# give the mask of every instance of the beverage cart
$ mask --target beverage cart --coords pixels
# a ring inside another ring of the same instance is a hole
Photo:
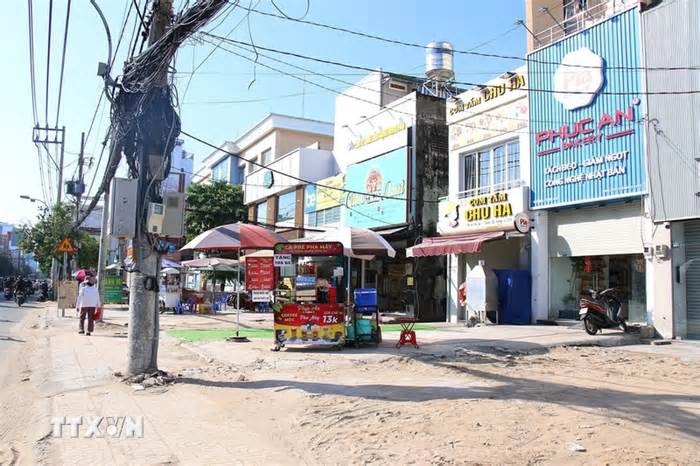
[[[276,269],[277,283],[273,307],[274,315],[274,350],[292,346],[326,346],[342,348],[346,340],[345,307],[339,297],[338,290],[342,288],[343,270],[343,244],[338,242],[294,242],[275,244],[273,260]]]

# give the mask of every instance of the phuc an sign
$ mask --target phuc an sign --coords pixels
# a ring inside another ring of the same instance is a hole
[[[628,69],[635,70],[642,66],[638,47],[628,40],[630,36],[636,37],[639,31],[639,12],[633,9],[617,15],[614,20],[602,22],[549,46],[537,50],[528,56],[529,95],[530,111],[531,191],[530,207],[535,208],[546,208],[589,203],[640,196],[646,192],[646,179],[642,120],[645,112],[641,97],[642,93],[641,73],[622,71]]]

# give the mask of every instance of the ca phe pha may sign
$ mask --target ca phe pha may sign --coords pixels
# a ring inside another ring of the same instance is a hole
[[[439,213],[438,232],[442,235],[448,235],[477,232],[496,231],[510,231],[516,229],[515,222],[516,216],[526,210],[528,199],[528,191],[525,186],[511,189],[476,195],[459,199],[443,199],[439,205]]]

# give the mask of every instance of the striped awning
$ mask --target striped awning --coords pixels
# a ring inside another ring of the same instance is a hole
[[[481,245],[487,241],[505,236],[503,231],[494,231],[460,235],[425,238],[421,243],[406,250],[407,257],[418,257],[437,256],[450,254],[477,253],[481,251]]]

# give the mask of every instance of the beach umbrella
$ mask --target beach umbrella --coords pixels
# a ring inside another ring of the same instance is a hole
[[[169,267],[161,270],[161,274],[168,275],[173,275],[178,274],[181,272],[179,270],[171,267]]]
[[[273,231],[266,228],[250,224],[245,224],[239,223],[224,225],[213,228],[202,233],[185,245],[181,250],[198,250],[202,251],[211,250],[218,250],[223,251],[230,250],[234,250],[238,251],[242,250],[273,249],[275,244],[282,242],[287,242],[284,238]]]
[[[198,259],[187,261],[183,261],[182,265],[189,269],[201,269],[213,271],[226,272],[235,271],[239,261],[234,259],[218,258],[204,258],[202,259]]]
[[[394,249],[379,233],[365,228],[342,226],[334,229],[329,229],[318,236],[314,237],[314,241],[341,242],[344,247],[344,255],[348,257],[370,260],[377,256],[394,258],[397,252]]]
[[[198,250],[202,251],[213,250],[224,251],[233,250],[238,251],[239,260],[243,250],[273,249],[275,244],[287,241],[275,232],[266,228],[250,224],[239,223],[229,224],[213,228],[202,233],[185,245],[181,250]],[[240,323],[240,288],[237,293],[237,318],[236,337],[235,341],[245,341],[239,337]],[[240,285],[240,267],[237,267],[238,282]]]

